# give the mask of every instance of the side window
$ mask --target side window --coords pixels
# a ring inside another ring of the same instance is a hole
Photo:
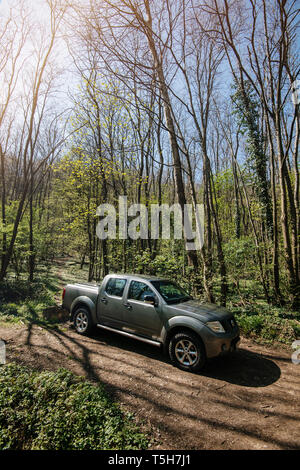
[[[155,294],[154,293],[148,285],[142,282],[136,281],[131,281],[128,294],[128,300],[136,300],[143,301],[146,295],[150,295],[154,296]]]
[[[105,292],[109,295],[120,297],[122,297],[124,289],[126,283],[126,279],[114,278],[110,278],[106,285]]]

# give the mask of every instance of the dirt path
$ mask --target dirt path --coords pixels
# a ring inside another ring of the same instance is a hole
[[[300,410],[299,406],[300,376],[300,366],[292,363],[288,352],[259,346],[247,340],[242,340],[239,351],[230,357],[211,360],[200,375],[186,373],[173,367],[156,348],[111,333],[99,331],[93,338],[81,337],[66,324],[61,331],[48,331],[36,326],[0,327],[0,338],[7,342],[7,361],[15,360],[39,368],[56,369],[63,366],[94,381],[101,380],[118,401],[128,410],[133,411],[146,427],[151,427],[154,438],[152,449],[300,449]]]

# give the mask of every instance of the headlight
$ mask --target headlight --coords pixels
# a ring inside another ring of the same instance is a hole
[[[219,333],[224,333],[225,331],[223,327],[219,321],[214,321],[210,322],[207,322],[206,325],[207,326],[213,331]]]

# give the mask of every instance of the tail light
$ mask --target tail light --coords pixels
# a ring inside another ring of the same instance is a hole
[[[62,297],[62,302],[64,299],[66,290],[67,289],[63,288]]]

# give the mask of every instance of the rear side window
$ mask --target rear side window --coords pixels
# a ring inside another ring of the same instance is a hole
[[[114,278],[110,278],[106,285],[106,289],[105,290],[108,295],[116,296],[118,297],[122,297],[124,289],[126,283],[126,279]]]
[[[154,296],[154,294],[150,287],[146,284],[142,282],[136,281],[132,281],[130,285],[128,295],[128,299],[134,300],[138,300],[143,301],[146,295],[150,295]]]

